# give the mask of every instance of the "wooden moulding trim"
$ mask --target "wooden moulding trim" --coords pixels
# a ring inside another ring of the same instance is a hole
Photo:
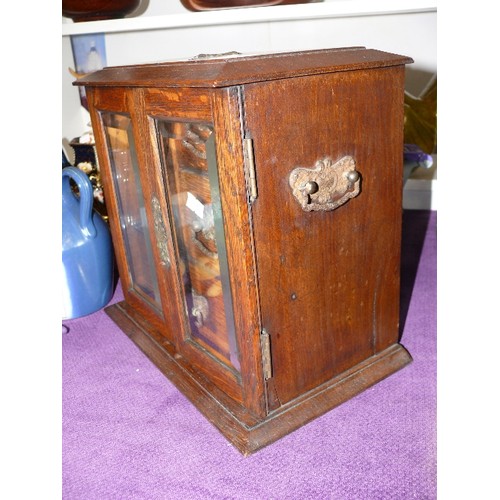
[[[360,363],[336,377],[276,410],[264,421],[250,429],[247,455],[271,443],[340,405],[412,362],[412,358],[406,349],[399,344],[394,344],[381,352]]]
[[[337,72],[405,65],[414,62],[411,58],[374,49],[358,46],[293,52],[269,53],[255,55],[227,56],[221,55],[213,58],[165,62],[161,63],[108,67],[90,74],[75,81],[74,85],[105,87],[110,86],[165,88],[192,87],[197,88],[217,88],[250,83]]]
[[[350,399],[410,363],[413,359],[403,346],[395,344],[276,410],[263,420],[259,421],[238,404],[233,402],[226,397],[204,378],[197,379],[193,373],[184,368],[171,352],[163,347],[148,335],[138,322],[131,318],[120,303],[106,308],[106,312],[115,322],[148,357],[157,367],[225,437],[245,456],[250,454],[270,444]]]
[[[228,414],[240,425],[252,427],[258,423],[258,419],[250,413],[242,406],[230,398],[222,391],[205,377],[188,364],[183,358],[178,356],[174,346],[168,342],[160,343],[147,332],[153,330],[152,326],[141,317],[135,315],[133,310],[131,312],[124,301],[105,308],[105,312],[142,351],[165,376],[212,422],[212,413],[223,407]],[[207,410],[202,409],[206,404]]]

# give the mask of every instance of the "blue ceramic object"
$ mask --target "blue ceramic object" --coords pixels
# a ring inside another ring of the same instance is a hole
[[[87,175],[76,167],[71,166],[62,169],[62,252],[63,274],[63,319],[71,319],[81,317],[97,311],[107,305],[113,295],[114,281],[114,257],[109,228],[102,218],[93,208],[93,188]],[[76,196],[70,185],[70,179],[74,180],[78,187],[80,196]]]

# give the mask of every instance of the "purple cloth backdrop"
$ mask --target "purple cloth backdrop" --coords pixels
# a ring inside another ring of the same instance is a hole
[[[63,496],[64,500],[245,499],[251,500],[288,499],[337,499],[342,500],[435,499],[436,493],[436,211],[404,211],[401,315],[402,343],[414,357],[412,364],[349,401],[259,452],[245,458],[223,437],[152,364],[102,311],[83,318],[65,322],[70,331],[63,334],[63,451]],[[120,300],[123,294],[118,286],[112,301]]]

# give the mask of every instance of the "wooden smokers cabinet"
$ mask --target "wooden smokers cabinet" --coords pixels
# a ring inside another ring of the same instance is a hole
[[[153,362],[242,453],[248,454],[270,443],[343,402],[409,363],[412,358],[398,342],[402,191],[404,70],[408,57],[358,47],[251,56],[225,55],[158,64],[105,68],[76,82],[86,87],[112,233],[125,300],[107,308],[107,312]]]

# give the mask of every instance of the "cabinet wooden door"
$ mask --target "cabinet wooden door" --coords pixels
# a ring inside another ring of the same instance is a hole
[[[91,113],[98,152],[107,208],[110,213],[110,224],[118,267],[125,299],[124,306],[137,321],[146,321],[158,336],[159,341],[173,344],[175,340],[175,318],[164,300],[166,292],[172,285],[169,275],[162,271],[170,265],[169,256],[172,252],[172,245],[165,230],[163,239],[159,240],[151,229],[156,226],[166,228],[169,222],[161,206],[157,204],[158,190],[154,168],[145,160],[141,134],[137,122],[138,111],[135,92],[125,89],[88,89],[87,96],[91,105]]]
[[[145,142],[151,146],[146,155],[151,163],[158,165],[158,178],[163,185],[174,250],[174,264],[172,269],[176,276],[176,284],[170,292],[169,297],[175,296],[179,323],[177,342],[178,353],[186,359],[186,366],[193,367],[212,381],[222,391],[220,398],[229,397],[260,416],[265,412],[259,342],[260,325],[259,321],[255,275],[243,161],[239,89],[236,87],[209,92],[195,89],[145,89],[141,91],[144,111],[139,121],[143,132],[153,139]]]
[[[276,408],[317,387],[387,347],[398,340],[399,272],[401,221],[403,102],[403,69],[399,67],[345,72],[246,85],[244,91],[246,132],[253,140],[258,196],[252,207],[263,326],[270,336],[273,368],[268,390],[270,408]],[[336,162],[346,156],[354,158],[361,181],[360,194],[332,211],[305,211],[294,197],[290,184],[290,173],[298,167],[314,169],[317,162],[326,158]]]
[[[260,325],[242,144],[239,87],[210,92],[193,89],[98,89],[88,97],[93,100],[99,131],[107,148],[100,154],[107,158],[103,166],[107,197],[114,213],[113,221],[126,302],[132,306],[130,313],[151,320],[155,327],[149,334],[174,354],[176,361],[195,377],[204,377],[221,400],[231,400],[242,407],[241,418],[249,423],[266,412],[259,339]]]

